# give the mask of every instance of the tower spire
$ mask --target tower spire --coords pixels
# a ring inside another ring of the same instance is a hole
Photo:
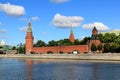
[[[71,27],[69,39],[73,44],[74,42],[75,38],[74,40],[74,36],[73,32],[72,27]],[[72,25],[71,24],[71,26],[72,26]]]
[[[27,32],[32,32],[31,24],[30,19],[30,17],[28,17],[28,25]]]
[[[30,23],[30,15],[28,18],[28,23]]]
[[[73,33],[73,28],[71,27],[70,35],[71,34]]]

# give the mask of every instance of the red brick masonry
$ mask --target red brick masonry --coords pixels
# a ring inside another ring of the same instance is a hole
[[[69,46],[61,46],[47,47],[33,47],[32,51],[36,53],[48,53],[50,51],[54,53],[60,53],[58,52],[68,53],[72,52],[76,50],[80,53],[87,52],[89,51],[88,45],[73,45]]]

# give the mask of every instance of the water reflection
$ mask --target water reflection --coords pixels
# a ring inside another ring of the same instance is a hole
[[[32,77],[33,73],[32,75],[33,71],[32,73],[33,69],[33,60],[29,59],[27,59],[25,60],[26,64],[26,79],[28,80],[32,80]]]
[[[82,62],[62,61],[51,61],[45,60],[27,59],[20,59],[4,58],[0,58],[0,80],[120,80],[120,64],[118,63],[106,63],[88,62]]]

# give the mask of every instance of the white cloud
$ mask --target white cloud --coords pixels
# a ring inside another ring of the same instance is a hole
[[[1,29],[3,30],[0,30],[1,35],[2,34],[7,33],[7,30],[5,29]]]
[[[58,14],[57,13],[54,17],[52,22],[54,26],[63,28],[72,27],[76,27],[80,26],[80,24],[84,19],[80,16],[65,16]]]
[[[23,6],[13,5],[9,3],[5,4],[1,4],[0,2],[0,11],[6,13],[7,15],[16,16],[20,16],[24,14],[25,14],[25,10]]]
[[[94,25],[97,29],[97,30],[104,31],[109,30],[109,27],[100,22],[93,22],[95,23],[85,24],[81,27],[84,29],[93,29]]]
[[[50,2],[58,4],[61,3],[68,2],[70,0],[50,0]]]
[[[0,22],[0,27],[2,24],[2,22]]]
[[[0,36],[0,38],[4,39],[3,38],[5,39],[9,37],[7,36]]]
[[[35,20],[39,20],[39,17],[37,16],[32,17],[30,18],[35,21]]]
[[[27,31],[27,27],[22,27],[18,29],[21,31]]]

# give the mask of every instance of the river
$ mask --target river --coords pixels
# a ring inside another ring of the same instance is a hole
[[[0,58],[0,80],[120,80],[120,63],[101,62],[93,62],[81,61],[75,60],[77,61],[68,60],[70,61],[64,60],[54,60],[46,59],[48,60],[40,59],[31,59],[13,58]]]

